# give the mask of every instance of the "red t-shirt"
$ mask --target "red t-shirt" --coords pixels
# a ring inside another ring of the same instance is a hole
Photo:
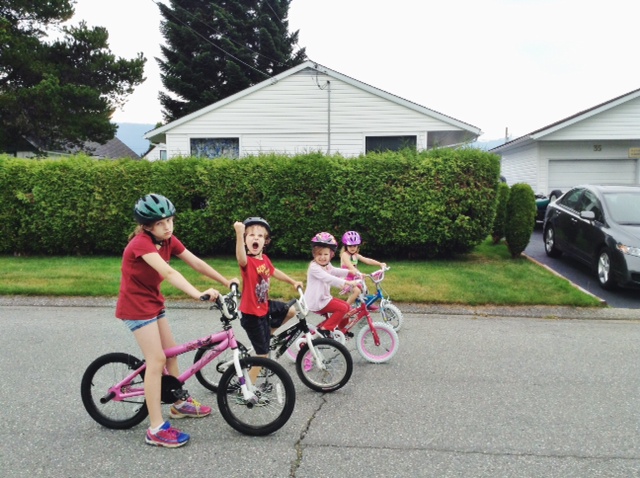
[[[174,236],[164,241],[159,250],[149,235],[143,232],[132,238],[123,252],[120,289],[115,312],[116,317],[125,320],[142,320],[154,318],[164,309],[164,298],[160,291],[160,285],[163,280],[162,276],[142,259],[143,255],[157,252],[168,264],[172,255],[180,255],[185,249],[184,245]]]
[[[240,311],[244,314],[248,314],[261,317],[267,315],[269,311],[269,307],[268,302],[269,298],[270,278],[273,274],[275,269],[268,257],[264,253],[261,260],[253,256],[247,256],[247,263],[245,267],[241,267],[241,275],[243,283],[243,292],[240,307]]]

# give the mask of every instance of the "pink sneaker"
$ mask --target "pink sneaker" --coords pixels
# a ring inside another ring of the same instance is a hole
[[[207,406],[201,404],[196,400],[189,397],[182,405],[179,409],[175,405],[175,404],[171,406],[170,411],[170,418],[177,418],[175,419],[191,417],[196,418],[200,418],[205,417],[211,413],[211,408]]]
[[[176,429],[170,426],[170,422],[166,421],[157,433],[152,433],[148,428],[146,433],[145,442],[150,445],[156,446],[173,448],[185,445],[190,440],[190,435],[183,433]]]

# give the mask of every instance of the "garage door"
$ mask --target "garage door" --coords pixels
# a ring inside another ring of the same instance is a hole
[[[635,184],[637,160],[633,159],[627,159],[623,160],[609,160],[605,161],[587,160],[549,160],[549,190],[558,189],[562,191],[566,191],[572,187],[582,184],[595,184],[624,185]]]

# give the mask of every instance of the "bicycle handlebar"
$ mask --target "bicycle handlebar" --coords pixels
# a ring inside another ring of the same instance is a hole
[[[238,300],[240,296],[237,283],[232,283],[230,287],[231,291],[225,295],[218,295],[212,308],[214,307],[221,311],[224,317],[230,320],[232,320],[237,317],[238,312]],[[211,297],[209,294],[205,294],[200,297],[200,301],[209,301]]]
[[[300,297],[296,299],[296,304],[299,312],[306,316],[308,315],[309,311],[304,294],[303,288],[299,287],[298,286],[297,290],[300,296]]]

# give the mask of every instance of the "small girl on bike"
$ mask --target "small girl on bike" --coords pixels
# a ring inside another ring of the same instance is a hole
[[[333,235],[327,232],[322,232],[315,235],[311,240],[312,253],[313,259],[309,265],[307,275],[307,287],[305,291],[305,296],[309,310],[321,315],[330,314],[328,318],[317,327],[320,332],[326,331],[330,332],[334,330],[345,326],[344,316],[350,310],[350,306],[346,301],[333,297],[330,292],[330,287],[341,288],[348,286],[356,286],[360,281],[346,278],[350,271],[345,269],[333,267],[330,262],[334,256],[337,248],[337,243]]]
[[[358,263],[360,262],[382,268],[386,267],[386,264],[373,259],[362,256],[359,252],[361,243],[361,238],[359,233],[355,231],[346,231],[342,237],[342,242],[343,246],[340,253],[341,267],[350,271],[346,279],[351,280],[363,277],[357,268]],[[358,285],[352,287],[347,285],[340,292],[341,295],[350,294],[346,302],[351,306],[353,304],[362,291]],[[371,306],[372,309],[377,306]]]
[[[149,414],[150,425],[146,432],[145,441],[150,445],[166,447],[178,447],[186,444],[191,436],[174,428],[163,418],[161,406],[161,379],[165,365],[171,375],[179,376],[177,358],[165,358],[164,349],[177,345],[165,314],[165,300],[160,291],[160,283],[165,280],[197,301],[206,293],[213,302],[219,295],[217,290],[210,288],[202,292],[188,282],[183,275],[169,265],[170,256],[176,256],[185,262],[194,270],[228,287],[234,282],[238,283],[237,279],[228,280],[205,262],[192,253],[173,235],[175,208],[170,200],[160,194],[148,194],[136,202],[133,213],[138,224],[123,252],[120,287],[115,314],[132,332],[143,354],[147,366],[144,379],[145,399]],[[169,418],[205,417],[210,414],[212,408],[202,405],[190,397],[186,400],[179,400],[170,407]]]

